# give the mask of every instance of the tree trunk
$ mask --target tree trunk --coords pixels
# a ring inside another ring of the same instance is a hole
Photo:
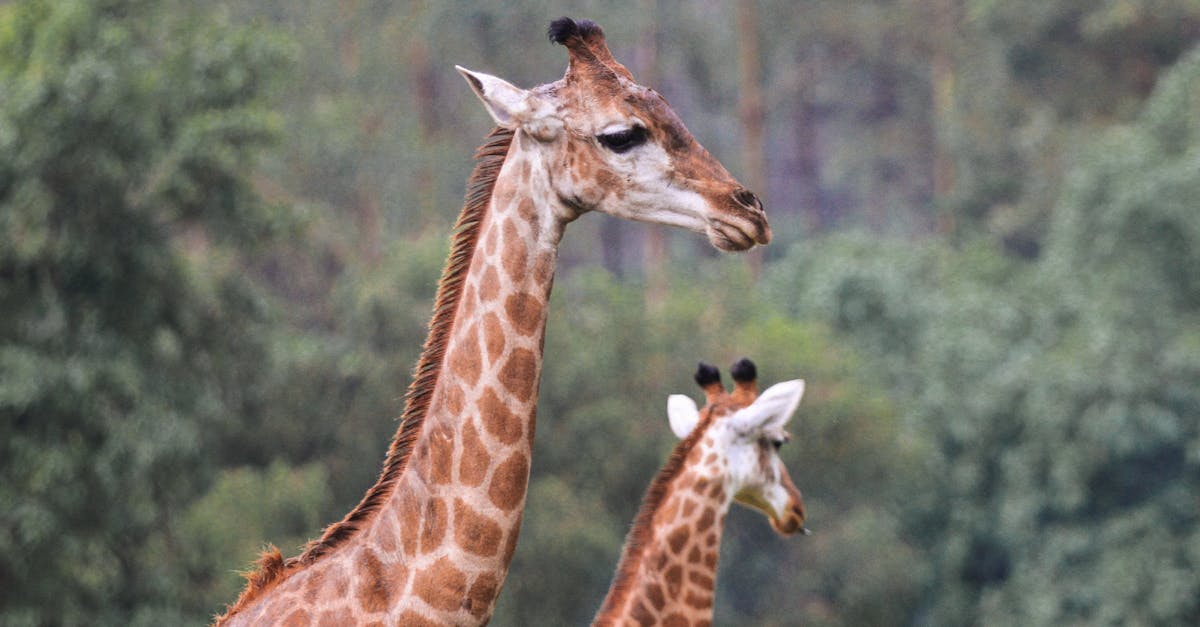
[[[955,180],[955,170],[953,158],[948,152],[947,126],[952,123],[955,113],[955,70],[952,46],[958,31],[958,0],[933,0],[932,5],[934,30],[942,35],[933,39],[933,48],[930,61],[931,110],[932,146],[932,195],[934,205],[937,209],[937,230],[942,236],[952,235],[957,228],[955,218],[947,202],[953,191]]]
[[[645,224],[643,230],[643,275],[645,282],[644,302],[650,312],[659,312],[663,308],[668,287],[667,282],[667,227],[654,224]],[[642,0],[643,28],[640,35],[635,55],[635,62],[639,83],[655,88],[659,81],[659,57],[658,50],[659,14],[658,0]]]
[[[789,186],[794,186],[794,193],[789,192],[788,196],[795,199],[798,215],[805,216],[809,232],[819,232],[831,226],[825,210],[821,205],[820,180],[819,141],[817,118],[818,108],[816,104],[816,81],[820,78],[821,52],[810,48],[807,55],[803,51],[796,60],[798,83],[792,111],[792,124],[795,155],[792,167]]]
[[[757,0],[745,0],[737,4],[736,14],[740,84],[740,97],[739,110],[742,127],[742,162],[743,170],[741,179],[767,206],[767,180],[764,156],[765,109],[761,84],[761,65],[759,53],[758,20]],[[754,249],[745,254],[753,276],[756,280],[761,273],[762,259],[761,249]]]

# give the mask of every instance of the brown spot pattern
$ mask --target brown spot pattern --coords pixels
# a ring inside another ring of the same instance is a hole
[[[712,607],[712,597],[708,595],[698,594],[690,590],[689,590],[684,599],[686,604],[699,609],[707,609]]]
[[[517,508],[523,502],[528,479],[529,464],[525,452],[517,451],[512,454],[496,468],[488,492],[491,502],[502,511],[511,511]]]
[[[519,202],[517,208],[517,212],[520,217],[529,221],[533,221],[536,216],[536,208],[531,198],[526,197]]]
[[[503,227],[503,252],[501,256],[501,263],[509,277],[515,281],[523,280],[529,259],[528,248],[522,238],[514,220],[505,220]]]
[[[612,171],[606,168],[600,168],[595,173],[595,182],[606,192],[615,192],[618,198],[625,196],[620,185],[620,177]]]
[[[471,615],[477,618],[482,618],[490,611],[498,590],[498,582],[496,577],[490,573],[485,573],[480,575],[472,585],[468,593],[467,604],[466,608]]]
[[[358,561],[358,584],[356,595],[360,607],[367,613],[373,613],[380,612],[386,609],[389,598],[389,588],[383,565],[374,552],[365,548],[360,553]]]
[[[472,421],[466,421],[462,428],[462,449],[459,467],[459,480],[462,484],[472,487],[480,485],[483,481],[491,462],[491,458]]]
[[[499,358],[503,352],[505,345],[505,336],[503,327],[498,316],[494,313],[489,312],[485,317],[483,323],[484,337],[484,341],[487,352],[489,363],[495,363]]]
[[[537,259],[533,264],[532,273],[536,281],[541,284],[545,284],[552,280],[555,267],[555,259],[553,253],[547,252],[539,255]]]
[[[655,623],[655,617],[645,606],[640,600],[636,600],[631,609],[630,617],[639,625],[643,627],[652,627]]]
[[[714,587],[714,580],[709,576],[698,571],[690,571],[688,574],[689,581],[696,585],[708,590],[712,590]]]
[[[479,402],[479,410],[486,429],[491,435],[507,445],[515,443],[523,435],[523,422],[520,417],[513,413],[491,387],[486,387]]]
[[[448,558],[443,557],[425,569],[416,573],[413,583],[413,590],[415,594],[435,609],[446,611],[453,611],[460,607],[466,591],[466,575],[458,569],[454,565]]]
[[[521,292],[510,295],[505,302],[505,309],[516,331],[522,335],[529,336],[535,333],[540,328],[544,313],[539,299],[527,293]]]
[[[346,575],[344,568],[331,564],[327,575],[328,579],[333,580],[333,593],[335,598],[343,598],[348,594],[349,588],[349,579]]]
[[[645,595],[652,605],[657,611],[661,611],[665,605],[665,599],[661,585],[655,582],[649,582],[644,589]]]
[[[494,556],[499,550],[503,532],[499,524],[474,510],[463,499],[456,499],[454,513],[454,534],[456,543],[468,552],[486,557]]]
[[[705,508],[705,509],[696,523],[696,528],[698,532],[704,532],[712,526],[715,520],[715,511],[711,508]]]
[[[672,613],[664,618],[662,623],[663,627],[689,627],[689,621],[681,615],[677,613]]]
[[[429,431],[428,438],[429,445],[428,454],[430,458],[428,476],[433,484],[442,484],[450,482],[454,458],[454,442],[452,429],[446,425],[441,425]]]
[[[411,610],[406,610],[397,617],[397,625],[401,625],[405,627],[443,627],[442,623],[428,619],[421,615]]]
[[[345,625],[353,624],[354,621],[352,613],[346,608],[340,608],[337,610],[327,610],[320,615],[318,627],[341,627]]]
[[[517,194],[516,181],[508,180],[503,184],[497,184],[493,191],[493,203],[495,207],[504,208],[510,206],[514,198]]]
[[[678,597],[682,586],[682,579],[683,575],[681,565],[675,564],[666,570],[664,574],[664,579],[666,583],[668,596],[673,598]]]
[[[450,414],[457,415],[462,412],[464,405],[464,395],[460,386],[441,386],[440,391],[442,396],[441,400]]]
[[[415,555],[417,548],[418,535],[416,532],[420,514],[420,504],[412,490],[403,488],[406,486],[401,486],[396,499],[395,514],[397,526],[400,530],[400,536],[403,553],[407,556],[411,557]]]
[[[515,552],[521,524],[523,517],[523,512],[518,510],[516,520],[510,529],[508,535],[505,545],[504,553],[502,559],[504,564],[510,564]]]
[[[325,573],[323,569],[313,569],[308,572],[308,579],[305,583],[305,587],[303,595],[306,601],[311,604],[316,602],[320,591],[323,586],[325,578]]]
[[[307,627],[310,623],[310,616],[304,609],[297,609],[287,616],[281,623],[282,627]]]
[[[677,528],[668,535],[667,540],[670,549],[673,554],[679,554],[687,542],[689,535],[689,528],[681,526]]]
[[[500,290],[500,280],[497,272],[494,267],[488,267],[483,274],[479,287],[479,296],[482,303],[487,303],[494,302]]]
[[[522,348],[514,349],[499,373],[499,379],[506,389],[521,402],[529,402],[533,395],[536,384],[537,357],[532,351]]]
[[[477,327],[472,324],[465,331],[451,351],[450,362],[451,371],[457,376],[468,386],[473,386],[478,380],[482,367],[478,345]]]
[[[661,509],[657,515],[658,517],[659,524],[666,524],[671,522],[675,519],[678,509],[678,504],[679,500],[676,498],[671,498]]]
[[[381,515],[374,521],[373,528],[374,541],[381,551],[389,554],[395,551],[396,545],[396,532],[393,519],[389,516]]]
[[[427,553],[436,549],[441,543],[446,531],[448,514],[445,502],[438,498],[431,498],[425,505],[425,510],[422,522],[420,541],[421,553]]]

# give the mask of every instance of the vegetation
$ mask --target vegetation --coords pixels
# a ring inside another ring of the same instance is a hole
[[[728,519],[716,607],[720,625],[1200,624],[1200,147],[1200,9],[1193,0],[1055,1],[757,2],[757,28],[735,28],[735,3],[515,1],[507,4],[233,1],[199,9],[179,0],[20,0],[0,5],[0,625],[202,624],[235,596],[243,569],[266,541],[292,551],[352,506],[376,477],[421,340],[471,154],[489,125],[451,64],[483,69],[527,86],[557,79],[566,59],[542,38],[546,22],[560,13],[591,16],[606,27],[615,55],[669,98],[699,139],[745,180],[760,180],[776,236],[760,265],[711,253],[700,239],[587,215],[566,234],[550,318],[531,486],[521,541],[493,624],[585,624],[603,596],[640,495],[673,443],[664,416],[668,393],[691,393],[694,362],[753,357],[765,382],[804,376],[810,385],[785,455],[808,504],[812,537],[781,540],[754,514],[738,510]],[[758,56],[764,107],[746,103],[738,52]],[[763,125],[762,145],[744,145],[742,128]]]

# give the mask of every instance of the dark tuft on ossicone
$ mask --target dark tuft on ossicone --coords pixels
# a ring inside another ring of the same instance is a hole
[[[701,362],[699,362],[694,378],[696,382],[699,386],[704,387],[713,383],[719,383],[721,379],[719,371],[715,366]]]
[[[579,25],[572,19],[564,16],[554,20],[550,23],[547,33],[548,37],[551,41],[565,46],[567,41],[571,37],[580,35]]]
[[[547,32],[548,38],[553,42],[567,46],[569,38],[576,37],[586,39],[595,35],[603,36],[603,32],[600,26],[590,20],[581,20],[577,21],[565,16],[551,22]]]
[[[747,358],[743,358],[735,362],[731,367],[731,374],[734,380],[738,382],[750,382],[756,380],[757,376],[757,370],[755,364]]]

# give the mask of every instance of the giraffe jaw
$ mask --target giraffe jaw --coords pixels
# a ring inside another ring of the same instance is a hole
[[[766,515],[773,529],[782,536],[788,537],[796,534],[805,535],[810,535],[811,531],[804,526],[805,517],[801,505],[790,503],[782,509],[782,514],[762,495],[753,490],[743,489],[736,494],[735,500],[744,505],[757,510]]]

